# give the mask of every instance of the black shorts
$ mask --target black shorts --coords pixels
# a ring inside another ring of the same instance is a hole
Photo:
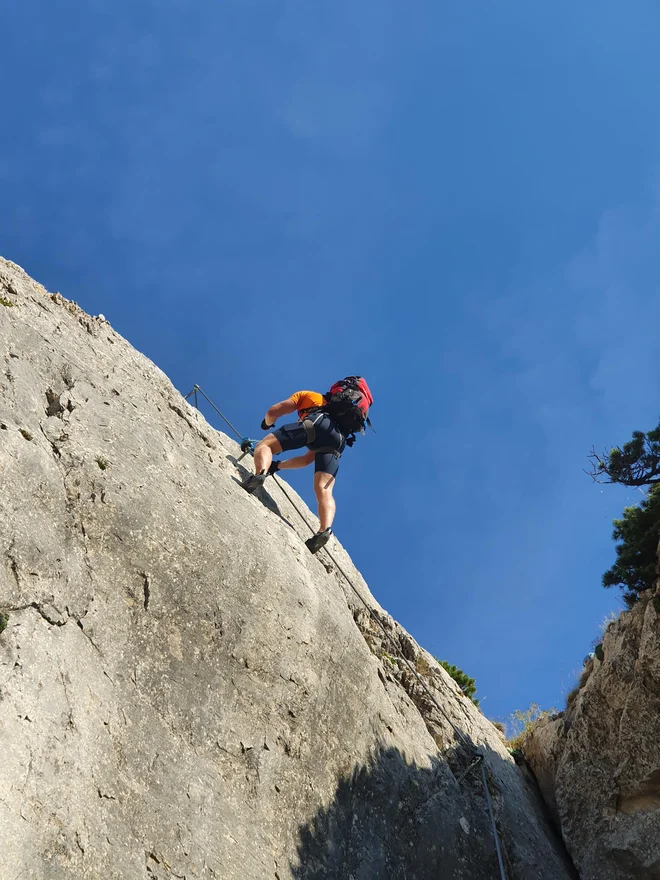
[[[315,457],[315,472],[327,474],[335,478],[338,471],[340,458],[345,446],[345,439],[333,421],[327,415],[323,414],[316,423],[316,436],[313,442],[308,444],[307,439],[307,432],[301,421],[286,425],[272,432],[280,444],[284,452],[306,447],[311,450],[325,448],[323,452],[318,452]],[[334,452],[325,451],[329,446]]]

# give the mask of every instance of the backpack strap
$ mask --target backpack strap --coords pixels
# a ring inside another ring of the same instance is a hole
[[[322,408],[316,408],[309,411],[301,422],[306,431],[307,444],[314,442],[316,438],[316,425],[325,413]]]
[[[336,449],[332,447],[319,447],[321,448],[316,448],[312,450],[314,453],[331,454],[338,458],[341,456],[341,453]]]

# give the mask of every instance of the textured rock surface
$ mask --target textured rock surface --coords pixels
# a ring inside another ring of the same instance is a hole
[[[2,759],[0,878],[219,878],[223,880],[492,878],[499,876],[483,790],[466,754],[445,717],[436,710],[403,660],[409,660],[471,743],[483,751],[509,878],[560,880],[571,875],[531,788],[512,762],[498,734],[437,664],[380,608],[341,547],[331,548],[392,640],[388,641],[323,553],[313,558],[302,544],[306,533],[297,514],[277,487],[251,498],[238,486],[237,446],[186,403],[162,373],[99,318],[92,318],[57,294],[51,296],[11,262],[0,261],[0,608],[10,619],[0,638],[0,752]]]
[[[609,626],[602,643],[603,661],[593,658],[585,668],[582,687],[571,699],[564,715],[538,723],[522,748],[551,810],[560,821],[564,839],[583,880],[658,880],[660,876],[660,603],[660,597],[648,597]]]

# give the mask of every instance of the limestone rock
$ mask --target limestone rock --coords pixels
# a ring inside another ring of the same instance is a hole
[[[525,756],[537,778],[547,804],[560,822],[563,836],[582,880],[657,880],[660,875],[660,596],[645,597],[631,610],[609,625],[602,643],[603,661],[594,656],[585,667],[580,688],[571,697],[563,715],[537,723],[523,746]]]
[[[9,619],[0,637],[0,752],[2,759],[0,877],[61,878],[218,878],[222,880],[322,880],[432,880],[499,877],[483,786],[464,740],[483,754],[509,880],[560,880],[573,876],[534,792],[513,762],[497,732],[426,652],[379,605],[339,544],[313,557],[302,543],[308,532],[292,502],[313,525],[317,522],[296,493],[273,482],[256,497],[241,490],[237,443],[212,428],[157,368],[116,333],[102,316],[93,318],[58,294],[49,294],[14,264],[0,260],[0,609]]]

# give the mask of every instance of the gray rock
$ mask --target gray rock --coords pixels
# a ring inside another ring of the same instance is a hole
[[[602,642],[603,661],[591,657],[585,666],[579,688],[570,696],[566,710],[560,718],[546,719],[536,724],[524,743],[523,750],[550,809],[560,823],[563,836],[583,880],[657,880],[660,876],[660,740],[658,736],[660,711],[660,597],[646,596],[631,610],[609,625]]]
[[[559,880],[573,876],[532,789],[513,762],[497,732],[435,661],[379,606],[340,544],[312,557],[302,543],[308,533],[293,503],[315,528],[318,523],[299,497],[282,483],[251,497],[241,490],[237,443],[212,428],[176,391],[163,373],[119,336],[102,317],[94,319],[58,294],[50,295],[14,264],[0,260],[0,295],[12,305],[0,306],[0,609],[9,619],[0,639],[0,748],[2,767],[0,878],[220,878],[224,880],[495,878],[499,874],[483,788],[466,742],[483,753],[509,880]]]

